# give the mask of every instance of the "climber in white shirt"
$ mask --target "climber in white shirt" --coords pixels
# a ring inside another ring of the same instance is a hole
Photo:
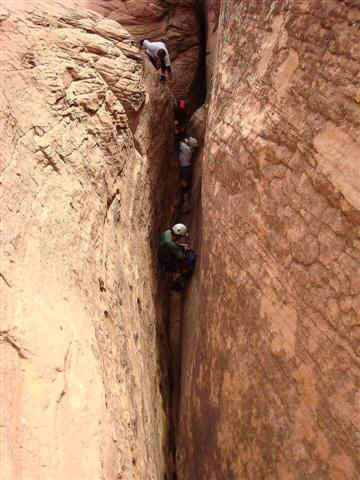
[[[180,166],[180,175],[181,189],[183,198],[182,202],[183,206],[183,213],[187,213],[191,210],[190,201],[190,194],[192,179],[192,157],[195,150],[198,146],[198,140],[193,137],[187,137],[178,142],[178,158]]]
[[[162,68],[161,69],[160,81],[165,81],[166,77],[166,71],[168,74],[168,78],[171,79],[172,77],[171,65],[169,53],[165,44],[165,43],[160,41],[156,42],[152,42],[145,39],[140,41],[140,48],[144,48],[145,52],[149,59],[156,69]],[[160,62],[160,67],[158,66]]]

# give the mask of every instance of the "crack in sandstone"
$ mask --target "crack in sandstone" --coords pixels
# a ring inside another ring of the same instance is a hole
[[[3,273],[0,272],[0,277],[9,288],[12,288],[12,286],[8,281]]]
[[[21,346],[18,342],[16,338],[12,335],[11,334],[9,330],[2,330],[4,331],[0,331],[0,343],[6,343],[10,345],[17,353],[20,358],[22,359],[26,359],[26,360],[30,358],[29,353],[30,353],[26,348]]]
[[[56,401],[58,405],[61,403],[68,390],[67,377],[67,372],[70,367],[71,359],[71,354],[72,340],[68,345],[64,359],[63,368],[61,369],[57,369],[58,373],[63,373],[64,384],[62,389],[57,400]]]
[[[168,305],[167,334],[170,351],[169,368],[170,411],[169,413],[170,421],[169,442],[172,455],[172,461],[173,469],[169,472],[172,479],[175,480],[180,478],[180,473],[177,467],[177,439],[180,420],[180,404],[182,392],[181,388],[182,370],[182,350],[184,346],[185,305],[187,299],[188,285],[182,294],[173,294],[168,292],[170,298],[165,301]],[[204,7],[201,1],[196,2],[197,16],[201,32],[200,36],[201,40],[199,65],[197,73],[190,96],[192,100],[194,111],[204,105],[206,99],[207,89],[206,52],[206,23],[204,11]],[[192,187],[192,193],[193,203],[190,215],[183,216],[181,212],[182,205],[178,203],[178,209],[174,214],[173,223],[182,222],[189,226],[195,223],[194,244],[194,248],[200,235],[200,225],[192,221],[193,217],[196,217],[200,206],[200,197],[195,194],[195,178]],[[197,162],[194,155],[193,161],[201,181],[201,166],[199,166],[199,159],[202,155],[202,150],[196,152]]]

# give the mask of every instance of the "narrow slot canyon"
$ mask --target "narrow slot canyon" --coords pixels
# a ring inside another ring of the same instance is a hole
[[[173,189],[177,192],[177,208],[171,224],[182,223],[186,225],[190,234],[190,244],[197,254],[197,262],[199,259],[201,240],[201,187],[202,159],[206,118],[205,104],[207,93],[207,70],[206,62],[207,28],[203,2],[195,2],[196,16],[199,27],[199,40],[200,44],[197,71],[189,92],[185,99],[188,115],[186,130],[187,136],[196,138],[199,144],[192,156],[193,172],[190,193],[190,211],[185,213],[182,212],[184,197],[177,186]],[[168,364],[169,372],[169,393],[170,411],[169,415],[170,427],[170,445],[172,472],[170,472],[170,479],[177,480],[181,478],[177,473],[176,460],[176,448],[178,425],[180,420],[181,382],[183,338],[183,330],[185,322],[184,314],[187,295],[191,289],[191,279],[186,282],[184,291],[178,292],[172,292],[167,285],[164,297],[168,313],[167,320],[167,339],[169,347],[170,358]],[[173,153],[177,158],[178,152]]]
[[[0,161],[0,480],[261,480],[356,480],[360,477],[359,448],[360,362],[360,176],[358,167],[360,111],[360,9],[356,2],[313,0],[303,2],[272,0],[65,0],[56,3],[45,0],[0,0],[0,123],[2,132]],[[179,221],[188,227],[191,246],[198,255],[194,272],[181,292],[170,291],[170,276],[161,271],[157,255],[161,233]],[[200,142],[192,157],[191,210],[184,214],[173,102],[183,98],[189,115],[185,133]],[[142,39],[164,41],[169,48],[173,78],[164,82],[139,45]]]
[[[204,105],[207,93],[206,60],[206,21],[202,4],[196,3],[196,16],[199,26],[199,57],[197,71],[189,92],[185,99],[188,116],[186,134],[195,138],[200,142],[192,156],[193,175],[190,193],[190,211],[186,213],[182,211],[184,199],[178,179],[170,187],[175,194],[175,209],[169,225],[173,225],[177,223],[183,223],[188,227],[190,235],[190,245],[196,252],[200,252],[201,230],[200,214],[201,178],[203,143],[205,130],[206,114]],[[179,409],[181,394],[181,362],[183,343],[184,312],[187,295],[191,284],[191,280],[187,280],[184,291],[178,292],[171,292],[168,284],[169,276],[165,276],[165,286],[163,285],[162,295],[164,300],[164,311],[166,338],[160,342],[160,350],[164,341],[167,345],[167,359],[164,363],[167,372],[164,377],[168,378],[169,424],[169,470],[167,478],[174,480],[179,480],[176,468],[176,440],[179,417]],[[175,141],[175,149],[168,153],[176,164],[178,154]],[[160,282],[164,284],[164,279],[160,277]],[[172,103],[176,100],[174,96]]]

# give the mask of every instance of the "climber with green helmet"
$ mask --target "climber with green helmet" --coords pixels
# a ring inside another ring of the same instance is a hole
[[[186,225],[179,223],[163,232],[160,239],[159,252],[159,261],[163,270],[167,272],[177,272],[182,261],[183,261],[185,254],[185,250],[183,241],[185,240],[188,234]]]
[[[170,287],[173,290],[182,290],[184,286],[184,280],[192,275],[195,266],[196,258],[195,252],[190,248],[188,238],[188,229],[183,223],[177,223],[172,228],[165,231],[161,235],[158,255],[160,266],[163,271],[170,273],[173,275]]]

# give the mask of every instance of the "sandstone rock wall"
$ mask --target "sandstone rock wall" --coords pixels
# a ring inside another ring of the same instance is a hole
[[[1,131],[0,172],[0,472],[3,480],[84,479],[163,479],[167,471],[167,397],[158,345],[161,309],[152,244],[171,213],[171,206],[164,212],[167,183],[158,181],[167,176],[171,185],[175,174],[174,164],[170,162],[172,105],[168,90],[161,87],[151,74],[144,77],[142,60],[127,31],[116,22],[79,6],[79,2],[13,1],[0,0],[0,117]]]
[[[359,451],[360,258],[359,73],[360,10],[356,2],[310,0],[302,2],[230,0],[222,3],[214,84],[207,125],[199,222],[202,226],[201,259],[185,305],[181,396],[177,444],[178,476],[183,479],[358,479],[360,474]]]

